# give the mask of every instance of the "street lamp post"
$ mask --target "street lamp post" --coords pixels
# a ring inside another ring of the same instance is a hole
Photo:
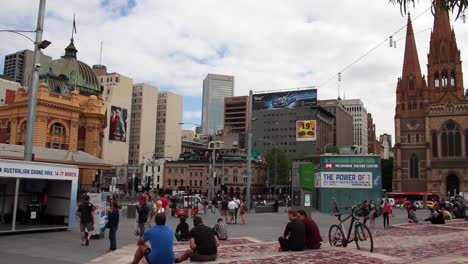
[[[274,171],[275,169],[274,178],[274,193],[276,196],[277,186],[277,162],[278,148],[278,144],[275,142],[267,140],[263,138],[258,139],[275,145],[275,160]]]
[[[250,212],[251,204],[251,192],[252,170],[252,165],[251,163],[252,155],[252,104],[253,94],[251,89],[249,92],[248,121],[248,129],[247,133],[248,137],[247,148],[247,184],[246,197],[246,201],[248,212]]]

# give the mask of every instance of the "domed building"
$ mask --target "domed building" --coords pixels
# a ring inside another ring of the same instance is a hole
[[[37,147],[67,150],[71,153],[78,151],[83,151],[97,158],[101,158],[102,152],[103,132],[107,123],[107,111],[102,99],[102,89],[94,72],[88,65],[78,60],[76,56],[77,52],[72,38],[70,44],[66,47],[64,56],[43,66],[40,71],[40,83],[37,96],[37,108],[35,124],[35,130],[33,146]],[[28,91],[24,88],[19,88],[15,100],[11,103],[0,107],[0,144],[24,145],[25,138],[28,106]],[[96,170],[87,168],[80,170],[80,185],[91,185],[95,179]]]

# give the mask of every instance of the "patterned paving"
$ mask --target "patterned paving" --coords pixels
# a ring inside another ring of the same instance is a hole
[[[212,263],[232,264],[271,263],[364,263],[436,263],[468,263],[468,222],[453,220],[444,225],[432,225],[430,223],[393,225],[390,229],[373,231],[375,248],[373,253],[360,251],[352,244],[345,248],[330,247],[328,243],[324,243],[321,249],[298,252],[278,252],[278,245],[276,241],[262,242],[249,237],[235,238],[222,242],[219,252],[217,261]],[[93,260],[88,264],[101,263],[105,264],[116,263],[130,263],[136,245],[128,245],[114,252]],[[189,247],[187,243],[177,242],[174,246],[176,256]]]

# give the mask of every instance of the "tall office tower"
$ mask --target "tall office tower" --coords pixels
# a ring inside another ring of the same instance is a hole
[[[341,97],[337,99],[323,100],[318,101],[319,106],[331,113],[335,116],[333,123],[333,146],[338,147],[336,148],[351,147],[353,144],[353,118],[351,114],[347,112],[342,103]]]
[[[100,65],[94,65],[93,68],[101,85],[103,101],[107,108],[108,125],[104,132],[104,136],[102,156],[104,160],[112,161],[119,164],[127,164],[129,151],[129,140],[128,136],[130,132],[130,121],[132,102],[133,81],[132,79],[118,73],[108,73],[106,66]]]
[[[158,88],[145,83],[140,83],[133,86],[131,114],[131,122],[130,137],[129,156],[128,163],[136,165],[139,164],[143,164],[145,161],[152,160],[156,144],[156,122],[157,114]]]
[[[22,86],[29,87],[31,80],[31,76],[33,68],[34,52],[30,50],[23,50],[15,53],[11,54],[5,56],[4,65],[4,74],[3,78],[16,82],[20,83]],[[42,54],[40,56],[40,64],[43,66],[49,63],[52,59],[52,57]]]
[[[219,130],[224,128],[224,98],[233,96],[234,86],[234,76],[212,74],[208,74],[205,78],[203,82],[202,114],[202,128],[204,134],[209,134],[215,130]]]
[[[349,99],[347,100],[343,100],[342,102],[348,112],[352,114],[353,118],[353,145],[358,148],[357,151],[358,154],[368,154],[368,140],[367,117],[367,111],[363,103],[360,99]]]
[[[181,150],[181,125],[183,113],[183,97],[172,92],[158,92],[158,101],[156,123],[156,145],[155,154],[156,158],[170,158],[174,160],[178,160]]]

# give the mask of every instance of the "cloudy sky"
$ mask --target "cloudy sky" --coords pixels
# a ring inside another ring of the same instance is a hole
[[[184,122],[200,123],[202,82],[207,73],[235,75],[235,95],[247,95],[249,90],[262,91],[317,85],[319,99],[329,99],[338,97],[338,79],[335,75],[342,70],[340,89],[347,99],[361,98],[374,117],[378,134],[387,133],[394,134],[393,123],[396,82],[401,73],[404,48],[405,29],[395,34],[396,48],[390,48],[387,41],[358,62],[343,71],[347,66],[383,41],[407,23],[406,18],[400,14],[399,6],[393,6],[386,0],[330,0],[326,1],[310,0],[239,0],[235,1],[209,0],[47,0],[44,38],[53,42],[45,53],[56,58],[62,55],[70,38],[73,16],[75,12],[78,32],[75,39],[79,59],[91,65],[99,63],[100,41],[104,42],[102,63],[110,70],[131,77],[135,83],[145,82],[158,86],[160,90],[172,90],[184,96]],[[16,0],[2,2],[0,10],[0,29],[34,29],[39,1]],[[423,75],[427,72],[426,66],[430,32],[433,20],[429,7],[429,0],[419,1],[416,7],[410,9],[413,18],[421,14],[413,23]],[[0,71],[3,71],[3,55],[23,49],[33,49],[32,44],[22,37],[8,33],[0,33]],[[459,20],[452,22],[462,54],[462,60],[468,56],[468,25]]]

